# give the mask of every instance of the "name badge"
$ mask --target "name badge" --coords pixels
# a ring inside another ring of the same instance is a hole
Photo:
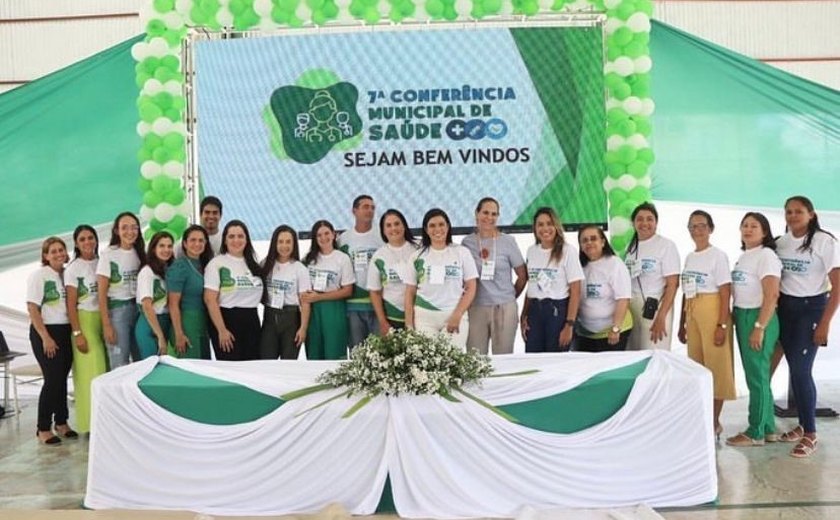
[[[445,276],[446,270],[444,265],[429,265],[429,283],[432,285],[443,285],[445,281]]]
[[[537,278],[537,283],[540,290],[544,292],[548,291],[553,283],[553,281],[546,271],[539,271]]]
[[[328,272],[324,271],[316,271],[316,276],[313,282],[313,290],[318,292],[322,292],[326,291],[327,287],[328,277]]]
[[[634,259],[630,258],[626,260],[626,264],[630,274],[630,278],[636,278],[640,276],[642,271],[641,263]]]
[[[481,280],[493,280],[495,276],[495,260],[487,259],[483,259],[481,266]]]
[[[688,276],[683,279],[683,292],[686,298],[689,299],[695,298],[697,295],[697,286],[696,279],[692,276]]]
[[[368,264],[368,260],[369,260],[367,251],[355,251],[353,261],[355,270],[365,270]]]

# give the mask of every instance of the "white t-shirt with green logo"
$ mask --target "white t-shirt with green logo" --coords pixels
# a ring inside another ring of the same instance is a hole
[[[300,262],[295,260],[284,263],[276,262],[267,284],[267,299],[266,306],[276,309],[280,309],[287,306],[299,306],[299,294],[310,290],[311,286],[308,269]]]
[[[371,259],[371,268],[368,272],[367,286],[370,291],[382,291],[386,315],[389,319],[404,320],[405,284],[405,280],[413,269],[412,256],[418,248],[413,244],[407,242],[398,248],[387,244],[376,251]]]
[[[81,258],[75,258],[66,268],[64,274],[64,282],[66,287],[75,287],[77,292],[77,308],[84,311],[95,312],[99,312],[98,301],[98,287],[96,271],[98,259],[85,260]]]
[[[128,300],[133,301],[136,295],[137,275],[140,268],[140,260],[134,249],[122,249],[117,246],[110,246],[101,253],[95,274],[109,278],[108,299],[123,301]]]
[[[61,275],[48,266],[43,266],[30,275],[27,282],[27,290],[26,301],[39,306],[44,325],[69,324],[66,302],[66,294],[64,285]]]
[[[249,270],[244,258],[239,258],[226,254],[215,257],[209,262],[205,270],[204,288],[219,292],[219,303],[222,308],[256,308],[262,299],[263,283],[258,275],[253,275]]]
[[[576,248],[569,244],[564,244],[562,255],[559,261],[551,259],[551,249],[545,249],[539,244],[534,244],[527,249],[526,260],[528,275],[527,297],[534,299],[548,299],[561,300],[569,297],[569,284],[584,279],[584,274],[581,266],[578,252]]]
[[[140,270],[137,280],[137,287],[136,302],[142,305],[143,300],[147,298],[151,299],[153,308],[155,314],[168,314],[167,297],[166,285],[164,279],[157,275],[152,271],[151,267],[147,265]]]
[[[371,258],[377,250],[383,246],[383,242],[377,229],[373,228],[367,232],[361,233],[354,230],[356,229],[350,229],[342,233],[338,239],[339,249],[348,255],[351,260],[356,279],[355,284],[359,289],[368,290],[368,274],[371,263]],[[366,297],[367,293],[362,295]]]
[[[464,282],[470,280],[478,278],[478,271],[474,260],[468,249],[460,245],[452,244],[441,250],[437,250],[430,247],[419,250],[411,256],[414,269],[410,269],[405,284],[417,286],[417,291],[415,299],[415,306],[430,310],[452,311],[456,308],[464,291]]]
[[[356,280],[355,275],[351,261],[348,255],[338,250],[334,250],[328,255],[318,254],[315,262],[308,265],[308,269],[312,290],[320,292],[330,292],[345,286],[354,284]]]

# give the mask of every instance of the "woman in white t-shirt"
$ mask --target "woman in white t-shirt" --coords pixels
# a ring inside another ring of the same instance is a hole
[[[258,307],[263,295],[263,285],[260,268],[247,226],[240,220],[231,220],[224,228],[220,255],[213,258],[205,268],[204,289],[204,301],[213,326],[209,330],[216,360],[237,361],[259,359],[260,326]]]
[[[629,273],[623,263],[615,254],[602,229],[594,225],[586,225],[579,230],[578,239],[581,250],[580,259],[583,270],[585,282],[578,314],[578,337],[576,350],[589,352],[618,351],[625,350],[634,324],[632,316],[628,310],[631,294]]]
[[[381,216],[379,224],[380,234],[385,244],[375,252],[371,259],[371,267],[368,271],[368,286],[374,311],[377,317],[381,335],[387,334],[390,329],[403,329],[405,325],[405,280],[412,267],[411,256],[417,249],[414,237],[403,214],[395,209],[389,209]]]
[[[305,347],[308,360],[333,360],[346,358],[349,339],[349,332],[346,308],[346,300],[351,296],[355,279],[355,274],[350,257],[338,249],[335,230],[330,221],[320,220],[315,222],[311,230],[311,247],[304,260],[309,272],[311,289],[300,295],[301,301],[310,304],[312,308]]]
[[[117,216],[112,227],[109,246],[100,255],[96,271],[98,283],[98,300],[104,335],[111,371],[129,363],[130,359],[140,359],[135,339],[134,328],[137,318],[137,307],[135,303],[137,278],[140,267],[145,258],[145,245],[140,230],[140,223],[137,217],[129,212],[123,212]]]
[[[673,304],[679,282],[680,260],[676,246],[672,241],[657,234],[658,213],[653,203],[643,203],[636,207],[631,215],[635,231],[627,250],[625,261],[632,280],[632,295],[630,306],[634,326],[628,341],[628,350],[663,349],[669,350],[672,338]]]
[[[59,437],[73,438],[79,435],[68,426],[67,379],[73,360],[70,326],[67,313],[66,296],[62,275],[67,258],[66,247],[61,238],[49,237],[43,242],[41,250],[41,267],[30,275],[27,282],[27,307],[31,322],[29,336],[34,355],[43,373],[43,383],[39,398],[36,436],[43,444],[56,444],[62,441]],[[55,424],[55,435],[52,431]]]
[[[759,446],[779,440],[775,430],[774,404],[770,383],[770,361],[779,333],[779,324],[776,311],[782,265],[774,251],[776,246],[768,220],[762,213],[748,212],[741,221],[740,229],[743,254],[738,259],[732,272],[733,319],[744,371],[749,391],[749,426],[745,431],[727,439],[727,444],[738,447]]]
[[[452,243],[451,227],[448,215],[442,209],[434,208],[424,214],[421,249],[412,255],[412,266],[406,279],[405,306],[405,316],[406,328],[428,333],[446,332],[451,335],[454,343],[465,350],[469,326],[467,311],[475,296],[478,274],[474,259],[466,248]]]
[[[581,297],[581,282],[584,277],[577,249],[570,244],[565,244],[563,227],[553,208],[541,207],[535,214],[533,220],[533,233],[536,241],[526,252],[528,287],[521,315],[520,324],[526,353],[568,351],[572,347],[575,323],[578,315]]]
[[[152,237],[149,244],[145,263],[141,268],[138,275],[136,300],[139,310],[139,315],[135,328],[135,335],[141,360],[154,355],[166,355],[168,350],[168,339],[170,335],[171,323],[168,309],[165,279],[166,270],[173,262],[173,252],[174,239],[167,231],[159,231]]]
[[[689,217],[688,230],[697,248],[686,257],[682,276],[683,300],[678,337],[681,342],[687,344],[689,357],[709,369],[713,376],[714,391],[713,428],[718,439],[723,430],[719,420],[724,400],[736,400],[734,377],[732,343],[732,328],[730,308],[731,292],[731,274],[727,255],[722,250],[710,244],[710,237],[714,229],[714,223],[710,214],[702,210],[695,210]]]
[[[791,384],[798,414],[798,426],[781,436],[781,441],[798,443],[789,454],[794,457],[801,458],[810,456],[816,449],[817,442],[815,418],[816,414],[816,388],[812,374],[813,364],[819,347],[827,345],[830,323],[840,303],[840,254],[835,236],[821,228],[812,202],[804,196],[793,196],[785,202],[785,214],[787,233],[778,239],[776,251],[783,265],[778,312],[780,323],[780,340],[789,368]]]
[[[64,271],[64,282],[66,290],[68,317],[72,328],[73,352],[73,381],[76,425],[78,432],[85,433],[90,432],[91,392],[91,383],[94,378],[106,372],[108,367],[98,300],[98,285],[96,271],[98,259],[98,237],[94,228],[85,223],[76,227],[73,234],[74,242],[74,259]]]
[[[280,225],[274,231],[271,238],[269,250],[262,267],[262,276],[265,288],[263,325],[260,342],[260,355],[262,359],[298,359],[301,344],[306,340],[311,304],[300,301],[299,295],[311,289],[308,270],[300,260],[298,237],[294,229],[287,225]]]

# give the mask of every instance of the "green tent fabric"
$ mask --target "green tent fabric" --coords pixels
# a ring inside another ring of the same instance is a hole
[[[138,94],[134,79],[134,61],[130,53],[131,46],[143,37],[138,36],[84,60],[23,86],[0,95],[0,178],[3,188],[3,223],[0,227],[0,247],[70,231],[79,223],[99,224],[110,221],[118,212],[126,210],[137,211],[140,205],[140,194],[136,187],[139,173],[136,155],[141,142],[136,132],[137,114],[134,101]],[[38,259],[36,246],[33,259]]]
[[[840,210],[840,184],[836,180],[840,156],[840,92],[820,86],[705,41],[661,23],[654,23],[651,35],[653,96],[656,102],[653,141],[655,156],[652,191],[656,200],[777,207],[792,193],[807,193],[821,210]],[[79,222],[105,223],[121,210],[137,210],[141,204],[137,183],[139,168],[136,157],[141,142],[135,131],[137,121],[134,64],[129,48],[143,36],[139,36],[37,81],[0,95],[0,180],[5,189],[4,220],[0,230],[0,269],[37,257],[37,247],[28,244],[29,257],[9,253],[14,245],[70,230]]]
[[[820,210],[840,210],[840,109],[840,92],[821,86],[708,42],[661,23],[654,23],[651,37],[652,75],[652,94],[656,104],[653,120],[653,143],[655,154],[652,191],[655,199],[754,207],[780,207],[788,196],[801,193],[809,196]]]

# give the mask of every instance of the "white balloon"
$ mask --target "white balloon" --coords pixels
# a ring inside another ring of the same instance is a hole
[[[590,3],[586,0],[577,0],[568,5],[568,8],[572,11],[578,12],[585,11],[590,9]]]
[[[626,26],[634,32],[650,32],[651,28],[651,23],[649,17],[645,13],[641,12],[636,12],[628,18],[626,22]]]
[[[147,56],[153,56],[159,58],[170,54],[169,44],[164,38],[160,37],[156,37],[151,39],[148,43],[148,52]]]
[[[604,0],[604,5],[606,9],[613,9],[617,7],[617,6],[621,4],[622,0]]]
[[[174,12],[169,12],[163,15],[161,19],[167,28],[175,30],[181,29],[185,23],[184,17],[180,13],[172,11]]]
[[[179,121],[171,124],[170,132],[175,132],[186,137],[187,133],[186,125],[183,121]]]
[[[193,0],[176,0],[175,5],[175,10],[179,13],[184,17],[187,18],[193,6]]]
[[[607,151],[614,151],[618,149],[626,143],[623,137],[619,135],[611,135],[607,140]]]
[[[154,209],[154,217],[158,220],[162,222],[168,222],[176,215],[176,211],[175,207],[170,204],[165,202],[160,202]]]
[[[150,95],[156,95],[164,90],[163,85],[160,81],[154,78],[150,78],[144,83],[143,88],[143,94]]]
[[[652,184],[652,179],[650,175],[646,175],[636,180],[637,181],[637,185],[646,188],[650,188]]]
[[[141,164],[140,170],[141,174],[145,178],[149,180],[161,174],[162,170],[160,165],[154,161],[146,161]]]
[[[151,124],[148,123],[143,121],[140,121],[136,126],[136,130],[139,136],[143,137],[148,134],[151,130]]]
[[[633,68],[636,74],[644,74],[650,71],[652,67],[652,59],[648,56],[640,56],[634,60],[633,64]]]
[[[273,4],[271,0],[254,0],[253,7],[257,14],[262,17],[266,17],[270,18],[273,7]]]
[[[625,191],[629,191],[634,188],[637,184],[636,180],[633,176],[628,174],[625,174],[617,179],[617,186]]]
[[[232,27],[233,25],[234,18],[232,14],[228,9],[222,8],[217,12],[216,17],[217,22],[223,27]]]
[[[604,25],[604,29],[607,35],[614,33],[617,29],[624,26],[624,23],[620,19],[616,18],[608,18]]]
[[[604,74],[608,74],[615,71],[615,67],[613,62],[606,62],[604,65]]]
[[[611,236],[620,236],[625,234],[633,230],[633,226],[631,221],[625,217],[616,216],[610,219],[609,224],[609,230]]]
[[[131,48],[131,54],[134,59],[139,62],[143,61],[148,55],[147,44],[141,41],[134,44]]]
[[[164,136],[170,132],[172,127],[172,122],[168,118],[164,117],[160,117],[154,121],[152,125],[152,129],[154,133],[160,136]]]
[[[185,168],[184,164],[177,161],[169,161],[162,166],[162,173],[166,175],[171,178],[180,179],[184,176]]]
[[[168,93],[174,96],[183,94],[183,90],[181,82],[174,80],[168,80],[163,86],[163,90]]]
[[[625,56],[621,56],[614,61],[613,64],[614,71],[620,75],[625,77],[634,73],[635,67],[634,61],[630,58]]]
[[[602,184],[605,191],[605,192],[609,192],[613,190],[617,185],[617,181],[611,177],[607,176],[604,180]]]
[[[637,149],[647,148],[650,146],[646,138],[642,134],[634,134],[627,138],[626,142],[630,145]]]
[[[630,96],[623,101],[622,106],[627,113],[631,115],[637,115],[641,113],[642,107],[642,102],[638,97],[634,96]]]
[[[654,112],[655,108],[655,104],[653,100],[649,98],[646,98],[641,101],[642,106],[639,114],[647,117],[651,116]]]
[[[455,0],[455,6],[454,4],[455,9],[459,16],[459,18],[463,18],[468,16],[472,8],[472,0]]]
[[[139,212],[139,216],[142,222],[149,222],[154,216],[154,210],[146,205],[141,205]]]

